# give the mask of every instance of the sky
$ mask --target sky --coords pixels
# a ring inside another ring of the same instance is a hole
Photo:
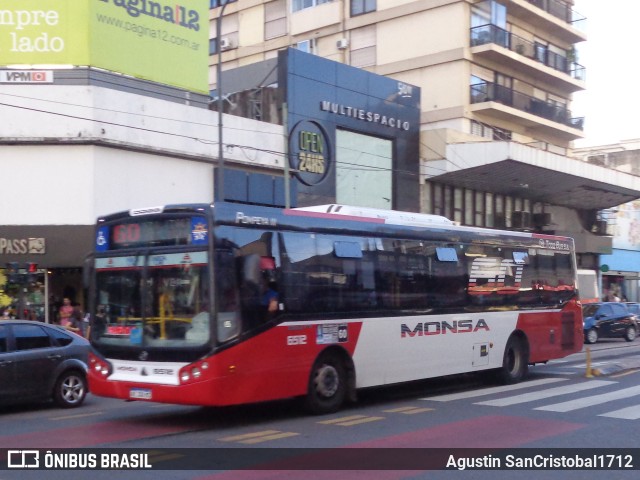
[[[574,94],[571,110],[574,117],[585,116],[585,139],[576,141],[575,147],[596,146],[617,143],[623,140],[640,139],[640,121],[637,116],[640,111],[640,56],[636,50],[640,44],[634,34],[640,34],[640,0],[576,0],[574,10],[587,18],[583,29],[587,36],[587,41],[578,44],[578,57],[577,62],[586,67],[586,91]]]

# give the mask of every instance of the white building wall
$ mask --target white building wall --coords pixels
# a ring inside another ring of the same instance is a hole
[[[164,100],[95,86],[27,85],[1,85],[0,90],[0,169],[3,185],[0,197],[0,225],[90,225],[102,214],[143,206],[195,202],[210,202],[213,198],[213,170],[218,154],[218,112]],[[226,115],[223,121],[224,154],[227,167],[233,163],[279,170],[283,168],[284,139],[282,126]]]

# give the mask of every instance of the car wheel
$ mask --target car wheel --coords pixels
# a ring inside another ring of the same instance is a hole
[[[338,355],[328,353],[320,356],[316,361],[311,372],[306,400],[306,406],[307,410],[314,414],[323,414],[336,412],[341,407],[345,400],[347,391],[346,370],[343,362]]]
[[[498,373],[498,377],[501,383],[510,384],[516,383],[525,378],[528,372],[528,351],[526,341],[516,336],[511,336],[507,343],[503,357],[503,364]]]
[[[589,344],[593,344],[597,342],[599,335],[598,336],[598,332],[595,328],[591,328],[586,332],[585,337],[585,343]]]
[[[626,341],[630,342],[636,339],[637,333],[636,329],[634,326],[630,326],[626,329],[624,337]]]
[[[72,408],[80,406],[83,402],[86,396],[87,390],[87,382],[85,374],[76,370],[70,370],[62,373],[56,382],[53,394],[54,401],[61,407],[66,408]]]

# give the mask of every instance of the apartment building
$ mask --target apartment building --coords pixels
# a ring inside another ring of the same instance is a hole
[[[612,253],[600,256],[601,288],[604,297],[610,294],[635,301],[640,300],[640,200],[632,201],[601,211],[598,229],[605,232],[613,238]],[[612,144],[599,145],[574,149],[573,155],[589,164],[602,166],[617,172],[629,173],[636,176],[640,176],[640,139],[631,139]]]
[[[572,141],[583,138],[584,118],[570,109],[573,93],[586,89],[587,73],[577,57],[577,45],[587,39],[583,17],[573,10],[573,1],[554,0],[240,0],[233,2],[210,0],[210,88],[217,97],[218,74],[221,78],[223,97],[241,99],[242,82],[224,80],[254,65],[269,65],[282,50],[290,47],[415,86],[421,90],[420,112],[419,157],[412,159],[418,171],[419,211],[444,215],[464,225],[541,231],[575,237],[580,268],[598,268],[598,255],[611,253],[612,239],[601,227],[601,211],[640,197],[640,179],[631,173],[619,172],[571,156]],[[268,73],[251,87],[250,101],[261,108],[251,108],[246,101],[236,114],[284,124],[282,116],[265,114],[276,111],[267,93],[278,81],[269,77]]]

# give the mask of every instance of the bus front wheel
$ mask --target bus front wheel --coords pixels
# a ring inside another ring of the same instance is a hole
[[[517,336],[513,335],[509,339],[506,346],[503,358],[503,366],[498,370],[499,379],[502,383],[509,384],[517,383],[525,378],[528,372],[528,350],[525,340]]]
[[[333,353],[325,353],[316,360],[311,372],[306,400],[306,406],[309,411],[314,414],[323,414],[336,412],[344,403],[347,391],[347,385],[346,370],[343,362],[339,356]]]

